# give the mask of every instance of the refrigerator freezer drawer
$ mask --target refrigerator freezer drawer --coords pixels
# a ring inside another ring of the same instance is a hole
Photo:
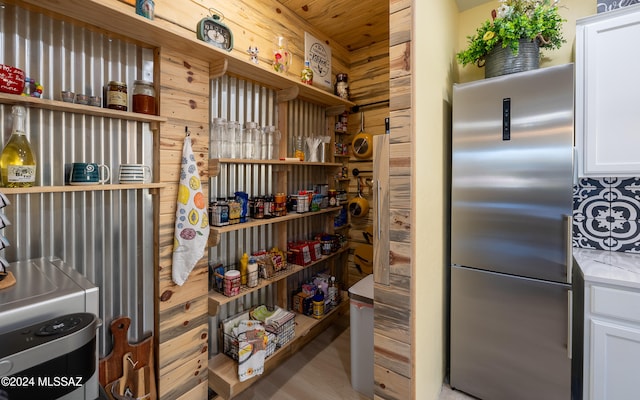
[[[566,285],[454,266],[451,270],[452,297],[451,302],[451,387],[483,399],[500,400],[566,400],[571,398],[571,360],[568,356],[570,341],[570,333],[568,301],[570,287]]]

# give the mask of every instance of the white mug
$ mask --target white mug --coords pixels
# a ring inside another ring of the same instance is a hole
[[[121,164],[119,171],[119,183],[147,183],[151,182],[151,170],[149,166],[144,164]]]

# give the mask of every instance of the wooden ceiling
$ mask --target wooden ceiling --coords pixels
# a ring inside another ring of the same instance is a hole
[[[276,0],[289,9],[347,49],[353,51],[389,39],[389,0],[358,0],[352,1],[340,0]]]

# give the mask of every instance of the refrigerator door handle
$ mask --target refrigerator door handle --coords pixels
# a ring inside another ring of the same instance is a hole
[[[565,228],[566,242],[565,251],[566,249],[566,282],[570,285],[572,282],[572,267],[573,263],[572,248],[572,225],[573,219],[571,215],[564,215]]]
[[[568,314],[567,335],[568,333],[567,340],[567,355],[569,359],[572,359],[572,349],[573,345],[572,340],[573,333],[572,332],[573,307],[572,290],[568,290]]]

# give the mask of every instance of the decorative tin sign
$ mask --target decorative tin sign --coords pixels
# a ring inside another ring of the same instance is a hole
[[[318,86],[325,89],[332,90],[331,55],[331,48],[327,44],[322,42],[305,31],[305,60],[302,61],[308,61],[313,72],[313,85]]]

